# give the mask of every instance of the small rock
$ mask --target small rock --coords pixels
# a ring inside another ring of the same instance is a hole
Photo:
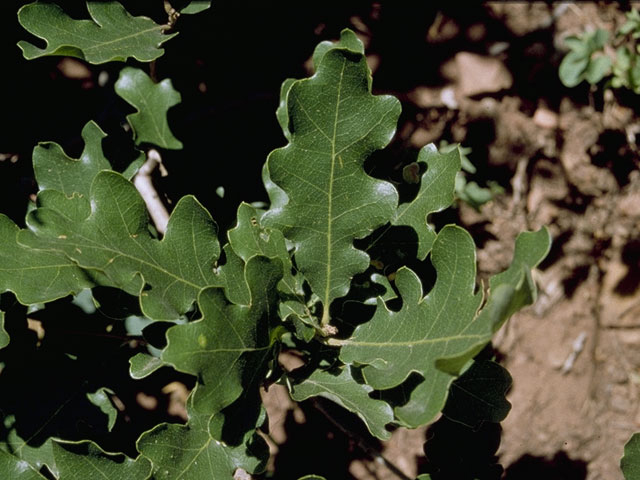
[[[513,78],[511,74],[501,61],[496,58],[482,56],[467,52],[461,52],[455,55],[455,63],[457,68],[459,81],[458,88],[461,95],[468,96],[472,96],[484,93],[494,93],[511,87],[513,83]]]
[[[623,215],[629,217],[640,217],[640,192],[634,192],[621,198],[618,204],[618,212]]]
[[[443,104],[449,108],[453,110],[459,107],[455,94],[454,87],[449,86],[442,89],[440,93],[440,98]]]
[[[554,129],[558,127],[558,115],[554,112],[548,109],[540,107],[535,112],[533,118],[534,123],[538,126],[542,128]]]
[[[66,57],[59,62],[57,66],[58,70],[66,77],[70,79],[77,80],[89,80],[91,77],[91,72],[88,67],[79,61],[72,58]]]
[[[409,92],[408,95],[409,100],[417,106],[421,108],[427,108],[440,107],[445,105],[441,97],[441,93],[442,89],[420,86]]]
[[[561,350],[553,350],[548,353],[548,360],[549,364],[553,369],[557,370],[561,369],[565,361],[567,356],[567,352]]]

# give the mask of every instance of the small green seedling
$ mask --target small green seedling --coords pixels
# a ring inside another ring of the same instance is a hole
[[[570,49],[570,51],[561,62],[559,69],[559,76],[562,83],[568,87],[575,87],[584,80],[593,85],[601,81],[611,70],[612,63],[610,58],[604,54],[604,48],[609,38],[609,33],[605,30],[599,29],[594,32],[586,32],[579,36],[570,36],[565,39],[565,42]]]

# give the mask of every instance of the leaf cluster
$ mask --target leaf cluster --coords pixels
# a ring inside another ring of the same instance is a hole
[[[403,185],[370,175],[365,162],[392,140],[401,108],[396,97],[372,94],[372,79],[362,43],[352,31],[344,30],[338,42],[321,42],[313,53],[313,76],[284,81],[276,115],[287,143],[269,154],[263,168],[263,182],[270,200],[268,207],[241,203],[234,228],[221,233],[208,209],[191,195],[177,201],[162,235],[148,216],[147,206],[132,182],[151,148],[180,150],[183,144],[172,134],[166,113],[181,100],[168,78],[156,84],[143,69],[123,67],[114,91],[137,110],[126,117],[133,139],[130,165],[114,170],[101,147],[106,134],[93,120],[83,128],[84,149],[79,158],[71,158],[56,143],[44,142],[33,150],[33,165],[40,192],[25,218],[25,229],[0,214],[0,292],[4,292],[0,320],[0,379],[11,389],[24,370],[19,357],[27,352],[33,369],[68,372],[64,388],[30,421],[25,420],[24,405],[9,395],[0,405],[4,425],[0,435],[0,472],[12,478],[101,478],[231,479],[239,469],[256,474],[264,471],[269,452],[264,437],[269,422],[259,391],[275,382],[286,386],[294,401],[323,397],[356,414],[373,437],[387,441],[393,428],[426,426],[442,412],[448,419],[476,430],[485,422],[501,422],[510,408],[504,396],[511,380],[508,373],[490,358],[478,357],[510,315],[535,301],[537,291],[530,273],[549,252],[550,238],[546,229],[519,235],[510,268],[490,278],[487,290],[477,282],[474,241],[463,228],[450,224],[436,231],[429,216],[451,206],[463,158],[458,147],[441,151],[429,144],[420,151]],[[44,50],[21,41],[24,56],[72,55],[94,64],[131,58],[149,62],[160,56],[179,12],[171,7],[167,26],[129,15],[118,2],[86,2],[91,20],[72,20],[56,4],[30,3],[18,11],[22,26],[48,43]],[[117,409],[120,384],[104,372],[124,367],[132,383],[153,380],[162,371],[186,378],[191,388],[186,404],[187,423],[156,422],[141,432],[134,445],[124,448],[116,442],[123,415]],[[61,318],[60,306],[75,305],[75,317],[116,339],[117,362],[110,366],[97,342],[81,342],[73,348],[56,340],[55,329],[74,320]],[[303,360],[301,368],[287,369],[279,360],[287,350]],[[198,13],[210,2],[188,2],[181,13]],[[35,338],[26,325],[45,325]],[[414,195],[400,195],[411,187]]]
[[[570,50],[561,62],[558,73],[561,81],[566,87],[574,87],[586,80],[590,85],[595,85],[606,78],[608,87],[619,88],[624,87],[636,93],[640,93],[640,45],[636,42],[640,35],[640,13],[635,8],[626,13],[627,21],[616,31],[612,40],[608,31],[599,28],[593,32],[585,32],[581,35],[566,37],[565,42]]]
[[[565,43],[570,49],[569,53],[565,56],[560,65],[559,70],[559,75],[563,84],[568,87],[574,87],[586,80],[590,84],[596,84],[601,80],[609,73],[612,63],[610,58],[603,54],[604,48],[609,38],[608,30],[598,29],[593,32],[585,32],[579,36],[570,36],[565,39]]]

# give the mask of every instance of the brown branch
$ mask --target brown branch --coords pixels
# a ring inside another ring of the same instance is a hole
[[[134,185],[142,197],[153,222],[158,232],[162,235],[165,233],[169,217],[169,214],[156,191],[152,181],[152,174],[156,167],[160,167],[161,175],[166,176],[166,171],[162,165],[162,161],[159,152],[154,149],[150,149],[147,153],[147,160],[138,171],[133,180]]]

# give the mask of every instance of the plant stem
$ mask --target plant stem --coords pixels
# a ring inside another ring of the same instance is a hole
[[[154,149],[150,149],[147,153],[147,160],[138,171],[133,180],[134,185],[142,197],[158,232],[164,236],[168,222],[169,214],[166,209],[153,185],[151,176],[156,167],[160,168],[162,173],[167,174],[163,169],[159,152]]]

